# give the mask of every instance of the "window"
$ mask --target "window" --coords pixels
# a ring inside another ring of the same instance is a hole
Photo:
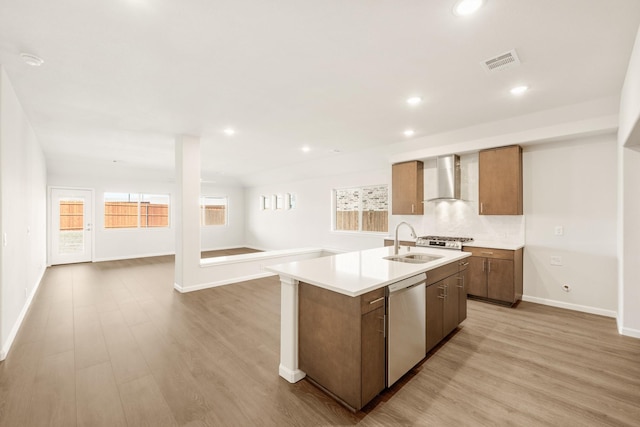
[[[160,195],[129,193],[105,193],[104,198],[104,225],[106,229],[129,228],[154,228],[169,227],[169,217],[170,195]]]
[[[227,225],[227,209],[228,201],[226,197],[211,197],[207,196],[205,197],[201,197],[200,208],[201,208],[200,223],[201,226],[221,225]]]
[[[388,232],[388,188],[385,184],[380,186],[360,187],[334,190],[334,204],[335,208],[334,227],[334,231]]]

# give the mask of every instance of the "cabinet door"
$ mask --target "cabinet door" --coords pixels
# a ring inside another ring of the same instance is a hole
[[[514,275],[514,264],[512,260],[494,259],[487,259],[488,285],[488,298],[502,301],[515,302]]]
[[[487,259],[483,257],[477,257],[473,256],[468,258],[469,261],[469,265],[467,269],[469,279],[467,289],[468,294],[481,297],[487,297],[487,277],[486,273]]]
[[[420,160],[402,163],[392,165],[392,214],[397,215],[422,215],[424,212],[424,207],[422,202],[424,193],[423,163]]]
[[[453,275],[444,280],[445,292],[445,297],[443,301],[443,336],[445,336],[455,329],[458,324],[458,314],[459,298],[458,277],[457,275]]]
[[[522,149],[518,146],[510,146],[480,151],[479,156],[479,214],[484,215],[522,215]]]
[[[362,373],[361,377],[362,385],[362,406],[371,400],[385,388],[385,339],[384,332],[385,330],[384,305],[363,315],[361,324],[362,330],[361,342],[362,344]]]
[[[466,319],[467,315],[467,286],[469,278],[469,272],[468,268],[465,268],[459,272],[458,277],[458,284],[457,282],[458,290],[458,323],[460,323]],[[468,260],[465,260],[464,263],[468,263]]]
[[[444,297],[444,280],[442,280],[426,287],[426,342],[427,352],[431,350],[444,337],[443,330],[443,305]]]

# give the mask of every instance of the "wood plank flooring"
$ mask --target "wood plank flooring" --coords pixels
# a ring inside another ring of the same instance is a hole
[[[466,425],[571,426],[640,426],[640,340],[619,336],[613,319],[522,302],[514,309],[469,300],[469,317],[449,339],[391,389],[384,392],[361,412],[352,414],[305,380],[293,385],[278,376],[279,353],[280,289],[277,277],[250,281],[186,294],[173,291],[173,257],[141,259],[50,267],[7,359],[0,364],[0,426],[283,426],[357,425],[370,426],[456,426]]]

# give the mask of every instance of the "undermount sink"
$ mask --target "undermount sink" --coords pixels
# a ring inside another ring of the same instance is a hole
[[[397,262],[412,263],[425,263],[437,260],[443,257],[441,256],[436,256],[425,254],[413,253],[415,254],[395,255],[384,257],[384,259]]]

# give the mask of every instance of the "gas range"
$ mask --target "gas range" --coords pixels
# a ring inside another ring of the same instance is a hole
[[[430,247],[448,249],[458,250],[462,250],[463,243],[470,242],[474,240],[473,238],[463,237],[437,236],[421,236],[416,239],[416,246],[423,247]]]

